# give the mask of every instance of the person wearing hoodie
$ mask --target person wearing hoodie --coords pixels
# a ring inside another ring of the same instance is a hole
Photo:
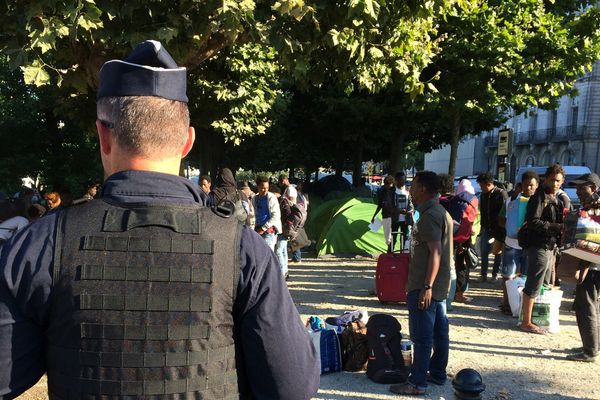
[[[472,184],[468,178],[464,178],[460,180],[456,193],[449,202],[449,211],[454,223],[454,248],[456,276],[456,290],[453,301],[463,303],[471,300],[464,293],[468,290],[470,266],[468,265],[467,258],[469,249],[472,245],[471,240],[473,224],[477,216],[478,208],[478,199]]]
[[[214,208],[224,201],[227,200],[231,201],[234,205],[238,205],[238,200],[240,203],[244,210],[246,217],[250,214],[250,209],[249,200],[246,194],[242,191],[237,190],[235,179],[232,172],[229,168],[222,168],[217,175],[214,184],[213,188],[208,195],[208,204]],[[246,218],[247,226],[248,224],[248,218]]]

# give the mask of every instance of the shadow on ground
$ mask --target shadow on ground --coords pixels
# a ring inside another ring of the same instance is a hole
[[[561,333],[553,335],[541,336],[520,332],[517,328],[517,319],[502,314],[498,308],[501,301],[500,282],[481,283],[475,282],[478,272],[472,272],[469,295],[473,297],[473,302],[466,304],[454,304],[454,310],[449,313],[451,346],[448,374],[453,374],[464,368],[474,368],[481,372],[488,387],[482,399],[504,400],[575,399],[600,399],[600,389],[596,389],[598,371],[586,364],[565,361],[566,348],[580,346],[574,315],[570,310],[572,302],[572,289],[566,288],[561,309]],[[341,314],[343,311],[364,308],[371,314],[381,312],[392,314],[400,321],[404,333],[408,334],[408,313],[405,304],[381,304],[373,293],[373,279],[376,262],[365,258],[353,259],[305,259],[299,264],[290,264],[290,291],[303,317],[314,315],[324,318]],[[343,373],[322,375],[320,390],[316,399],[400,399],[404,398],[389,392],[389,386],[371,382],[364,373]],[[455,399],[449,380],[443,387],[430,387],[430,392],[424,399]]]

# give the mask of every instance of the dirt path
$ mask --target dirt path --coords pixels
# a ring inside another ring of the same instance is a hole
[[[451,346],[448,373],[453,374],[466,367],[477,369],[483,376],[487,389],[483,395],[484,399],[508,400],[561,399],[600,399],[600,389],[597,383],[600,376],[600,364],[577,363],[565,360],[565,349],[581,346],[574,314],[570,310],[572,303],[573,286],[567,286],[561,309],[561,333],[544,336],[526,334],[516,329],[516,319],[502,315],[497,308],[501,294],[498,284],[480,284],[474,283],[469,293],[475,300],[469,304],[454,304],[454,311],[449,313]],[[408,313],[404,305],[381,305],[371,293],[375,264],[373,260],[357,259],[304,259],[301,264],[291,264],[289,288],[304,319],[311,314],[326,317],[339,314],[346,310],[365,308],[371,313],[383,312],[393,314],[401,323],[404,331],[408,332]],[[368,379],[364,373],[336,373],[322,376],[318,399],[346,400],[351,399],[398,399],[403,398],[388,392],[388,386],[374,383]],[[430,386],[430,392],[425,399],[454,399],[451,385],[448,381],[444,387]]]
[[[454,311],[449,314],[451,347],[448,373],[453,374],[464,368],[471,367],[480,371],[488,388],[482,398],[495,400],[582,399],[600,400],[600,364],[577,363],[565,360],[565,349],[581,346],[574,315],[571,310],[573,286],[567,286],[561,309],[561,333],[541,336],[522,333],[516,329],[516,320],[501,314],[497,307],[500,301],[500,291],[496,284],[473,284],[470,293],[475,299],[469,305],[455,304]],[[304,258],[301,264],[290,264],[289,288],[303,318],[313,315],[324,317],[338,315],[347,310],[366,308],[370,314],[380,312],[391,313],[401,322],[404,332],[408,331],[407,309],[404,305],[381,305],[371,293],[375,262],[368,259],[316,259]],[[404,399],[388,392],[388,386],[374,383],[368,379],[364,373],[335,373],[322,376],[320,390],[316,399],[346,400],[355,399]],[[442,387],[430,386],[430,392],[424,399],[454,399],[450,382]],[[44,379],[18,399],[47,399]]]

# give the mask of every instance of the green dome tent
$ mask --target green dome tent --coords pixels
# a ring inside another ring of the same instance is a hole
[[[353,199],[347,199],[341,204],[332,203],[325,209],[320,211],[319,219],[323,219],[325,215],[329,216],[327,223],[321,230],[316,249],[319,257],[326,254],[347,255],[359,254],[368,255],[380,254],[387,250],[382,229],[375,233],[370,230],[368,226],[376,208],[370,199]],[[320,206],[325,206],[328,202]]]

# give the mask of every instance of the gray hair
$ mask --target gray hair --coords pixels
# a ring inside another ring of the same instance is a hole
[[[112,128],[118,144],[133,155],[153,159],[174,156],[180,153],[186,143],[190,120],[187,103],[150,96],[127,96],[123,97],[102,97],[97,102],[97,119]]]

